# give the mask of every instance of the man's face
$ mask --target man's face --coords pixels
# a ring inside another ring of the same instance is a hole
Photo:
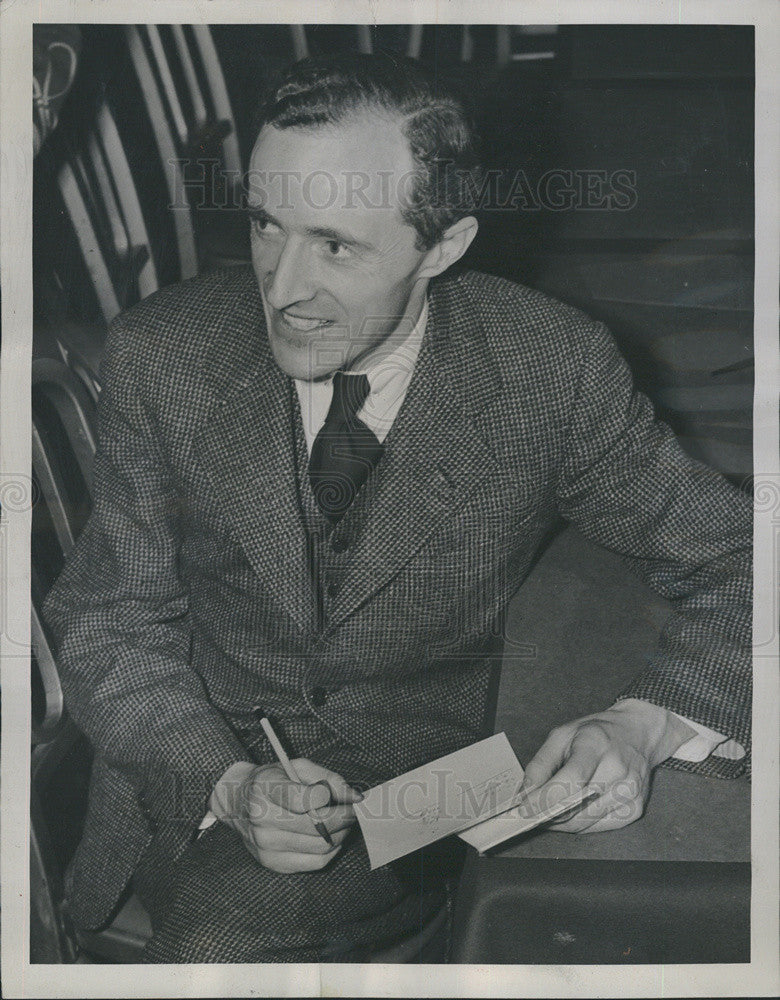
[[[345,368],[385,340],[401,323],[399,334],[408,332],[421,304],[427,282],[417,276],[426,254],[415,248],[416,230],[401,219],[400,207],[411,192],[413,162],[408,142],[393,120],[359,114],[341,124],[304,130],[263,127],[250,160],[249,200],[253,267],[265,302],[271,350],[279,368],[292,377],[308,380],[325,377],[340,368]]]

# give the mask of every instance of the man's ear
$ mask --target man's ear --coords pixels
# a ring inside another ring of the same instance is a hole
[[[427,251],[417,277],[432,278],[442,273],[464,255],[476,235],[478,228],[477,220],[472,216],[467,216],[452,224],[445,232],[437,243]]]

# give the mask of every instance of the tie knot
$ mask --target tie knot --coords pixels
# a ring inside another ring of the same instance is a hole
[[[354,418],[365,402],[370,390],[368,379],[365,374],[347,374],[338,370],[334,375],[333,386],[333,405],[338,408],[346,419]]]

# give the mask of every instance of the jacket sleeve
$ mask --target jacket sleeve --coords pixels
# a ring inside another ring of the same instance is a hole
[[[180,529],[180,509],[174,480],[158,435],[156,419],[142,397],[142,372],[150,363],[148,350],[119,319],[109,332],[102,372],[98,447],[95,458],[92,513],[65,568],[44,603],[44,617],[53,631],[66,705],[72,717],[105,759],[127,774],[138,791],[141,807],[155,821],[200,822],[213,784],[232,762],[252,759],[209,699],[201,680],[190,664],[190,624],[187,592],[177,570]]]
[[[560,512],[597,542],[623,555],[642,579],[671,602],[671,611],[651,660],[621,697],[639,698],[658,704],[737,741],[747,752],[745,759],[734,761],[712,755],[699,764],[671,758],[668,766],[726,777],[739,775],[749,768],[752,673],[752,506],[748,497],[713,470],[685,455],[670,428],[655,419],[651,402],[635,389],[627,366],[608,331],[596,323],[584,355],[557,486]]]

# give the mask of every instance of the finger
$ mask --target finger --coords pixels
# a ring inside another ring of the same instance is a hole
[[[564,726],[553,729],[526,768],[522,788],[528,789],[542,785],[548,781],[564,762],[572,737],[572,730],[570,726]]]
[[[337,802],[354,803],[362,800],[363,794],[357,789],[352,787],[342,776],[307,759],[296,759],[292,763],[303,782],[310,783],[325,781],[330,788],[332,800]]]
[[[327,843],[324,837],[320,834],[315,825],[315,816],[319,817],[319,813],[311,815],[304,814],[300,816],[290,813],[290,819],[284,819],[278,822],[271,822],[267,819],[262,822],[250,824],[249,828],[252,832],[252,837],[262,837],[265,831],[274,831],[278,837],[283,838],[289,834]],[[339,843],[347,837],[354,824],[338,822],[330,818],[325,822],[317,817],[316,822],[324,824],[332,843]],[[281,845],[275,849],[282,850]]]
[[[644,807],[642,803],[637,802],[637,808],[626,816],[617,811],[613,811],[608,813],[599,820],[590,825],[574,831],[580,833],[596,833],[619,829],[628,825],[639,819],[643,815]]]
[[[550,829],[564,833],[597,833],[602,830],[616,830],[633,822],[641,816],[645,806],[640,797],[632,801],[630,810],[626,811],[625,800],[615,800],[608,794],[587,802],[581,810],[565,818],[550,823]]]
[[[645,798],[637,783],[633,784],[633,795],[631,782],[620,783],[619,789],[609,789],[602,795],[588,803],[580,813],[550,824],[551,829],[563,832],[578,833],[592,833],[620,828],[629,824],[640,818],[644,812]]]
[[[336,804],[317,810],[316,816],[319,821],[324,823],[330,833],[334,833],[344,829],[348,829],[352,827],[356,821],[354,809],[351,804]]]
[[[330,843],[314,831],[313,825],[311,834],[304,834],[268,826],[252,828],[251,833],[252,841],[258,850],[289,853],[322,855],[330,853],[334,847],[341,845],[350,831],[345,830],[332,834]]]
[[[246,814],[249,825],[255,827],[274,826],[287,831],[309,834],[312,832],[312,821],[305,810],[293,811],[285,807],[285,803],[295,800],[295,792],[307,787],[289,781],[286,777],[279,778],[260,775],[249,789]],[[325,791],[321,790],[320,794],[324,795]]]
[[[253,852],[257,860],[264,866],[272,870],[286,874],[300,873],[309,871],[320,870],[328,865],[338,853],[342,847],[338,846],[326,853],[317,855],[280,851],[261,851]]]
[[[568,749],[568,757],[564,753],[565,763],[541,784],[531,788],[523,804],[524,810],[530,814],[545,811],[555,806],[564,799],[576,794],[595,779],[597,770],[604,753],[602,746],[578,731],[571,740]]]
[[[284,830],[308,835],[312,833],[313,820],[323,823],[330,835],[351,828],[355,822],[354,807],[350,804],[336,804],[319,809],[310,814],[306,812],[300,813],[285,809],[263,794],[253,797],[248,813],[249,824],[253,827],[272,826]]]
[[[274,804],[291,813],[301,814],[313,809],[322,809],[331,803],[331,790],[326,781],[316,781],[312,784],[295,782],[288,779],[276,780],[266,778],[262,783],[266,795]]]
[[[594,832],[622,827],[636,820],[642,815],[649,790],[649,768],[641,767],[642,759],[637,754],[628,767],[621,756],[610,752],[603,756],[588,786],[601,788],[601,794],[586,804],[583,810],[573,815],[563,817],[550,824],[551,828],[565,832]]]
[[[571,745],[569,758],[555,774],[550,783],[558,786],[562,790],[557,799],[574,794],[592,781],[597,780],[599,766],[602,761],[604,750],[600,747],[596,746],[576,736]]]

